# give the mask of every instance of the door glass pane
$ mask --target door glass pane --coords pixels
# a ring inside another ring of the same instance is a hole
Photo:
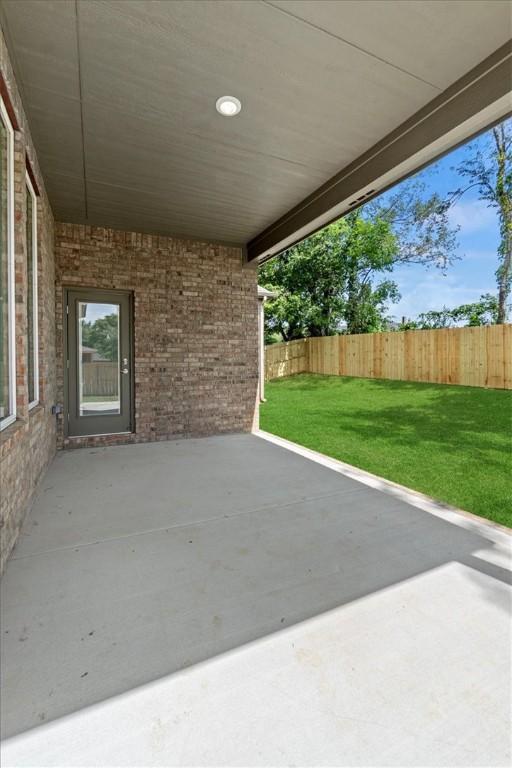
[[[120,393],[119,320],[120,308],[118,304],[108,304],[78,301],[79,343],[78,353],[79,363],[78,378],[79,416],[120,414]]]

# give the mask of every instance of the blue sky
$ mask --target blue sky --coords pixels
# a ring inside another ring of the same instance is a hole
[[[496,209],[487,207],[487,203],[479,201],[475,190],[470,190],[449,210],[452,223],[460,225],[457,253],[462,258],[447,268],[445,277],[438,269],[421,267],[416,265],[404,266],[394,270],[391,277],[398,285],[402,298],[398,304],[389,305],[389,315],[399,320],[404,316],[414,319],[419,313],[434,309],[441,309],[444,305],[450,307],[477,300],[483,292],[497,294],[495,272],[498,265],[497,252],[499,241],[499,227]],[[469,156],[467,145],[455,150],[419,174],[431,192],[436,192],[442,196],[464,185],[464,181],[456,172],[453,167]],[[489,141],[485,134],[471,143],[485,144]]]

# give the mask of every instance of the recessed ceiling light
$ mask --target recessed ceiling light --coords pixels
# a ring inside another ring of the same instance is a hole
[[[240,112],[241,108],[241,104],[240,100],[235,97],[229,96],[224,96],[219,98],[216,102],[216,108],[219,113],[224,116],[231,117],[236,115]]]

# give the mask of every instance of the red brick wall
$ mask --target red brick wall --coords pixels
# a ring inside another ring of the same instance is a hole
[[[38,481],[43,475],[55,452],[56,420],[50,411],[56,397],[55,362],[54,278],[53,217],[39,169],[28,126],[14,78],[3,37],[0,31],[0,66],[19,125],[15,135],[14,179],[15,183],[15,309],[16,331],[16,384],[17,418],[13,424],[0,432],[0,572],[17,538],[24,516],[32,500]],[[27,329],[26,301],[27,293],[26,246],[25,153],[29,158],[40,193],[37,203],[38,239],[38,309],[39,339],[39,405],[28,411],[28,385],[26,361]]]
[[[56,277],[57,373],[59,402],[63,402],[63,288],[79,286],[132,291],[134,296],[135,376],[135,434],[131,436],[65,439],[60,425],[59,441],[66,446],[162,440],[182,436],[198,436],[251,430],[257,415],[258,360],[257,305],[257,274],[254,267],[243,264],[241,249],[232,247],[77,225],[57,223],[55,233]]]

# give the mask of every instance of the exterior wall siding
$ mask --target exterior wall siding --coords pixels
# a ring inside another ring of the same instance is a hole
[[[56,397],[55,361],[54,242],[54,222],[26,119],[3,37],[0,32],[0,67],[20,129],[15,132],[14,153],[15,293],[16,400],[17,420],[0,433],[0,572],[15,543],[25,514],[30,505],[38,483],[54,454],[56,445],[56,418],[50,413]],[[25,182],[26,154],[29,159],[40,194],[37,200],[38,244],[39,405],[28,411],[28,384],[26,358],[27,348],[27,326],[26,213]]]
[[[64,403],[63,294],[66,287],[84,287],[132,291],[134,303],[135,432],[129,435],[71,438],[65,436],[63,419],[59,420],[59,445],[69,447],[163,440],[173,438],[250,431],[257,419],[258,364],[257,307],[257,274],[253,265],[244,265],[240,248],[80,225],[57,223],[55,235],[56,272],[57,375],[59,403]]]

